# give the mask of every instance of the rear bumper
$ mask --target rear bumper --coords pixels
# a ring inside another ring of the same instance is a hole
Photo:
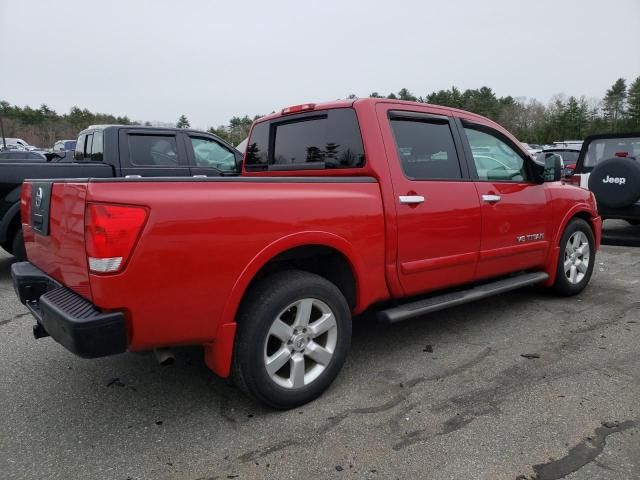
[[[29,262],[20,262],[12,265],[11,272],[14,288],[20,300],[31,312],[40,326],[59,343],[73,353],[85,358],[95,358],[124,352],[127,348],[127,332],[125,318],[123,312],[102,312],[90,302],[62,285]]]

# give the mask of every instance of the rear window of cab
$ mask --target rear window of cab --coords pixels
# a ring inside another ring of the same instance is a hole
[[[365,160],[363,144],[355,112],[352,108],[339,108],[289,116],[285,116],[269,121],[259,123],[254,126],[246,151],[245,166],[246,171],[266,171],[309,170],[356,168],[364,166]]]

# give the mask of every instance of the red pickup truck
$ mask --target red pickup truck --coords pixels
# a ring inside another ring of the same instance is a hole
[[[528,285],[547,286],[564,295],[578,294],[589,282],[600,241],[601,221],[591,192],[561,182],[561,164],[554,155],[545,167],[537,165],[512,135],[490,120],[471,113],[431,105],[383,99],[364,99],[293,106],[254,122],[240,176],[205,178],[108,178],[26,181],[22,189],[21,210],[28,261],[11,266],[15,290],[37,320],[34,331],[37,337],[49,335],[77,355],[92,357],[182,345],[203,345],[207,365],[220,376],[232,376],[250,395],[276,408],[288,408],[308,402],[323,393],[342,368],[350,343],[352,316],[372,307],[380,319],[391,323]]]

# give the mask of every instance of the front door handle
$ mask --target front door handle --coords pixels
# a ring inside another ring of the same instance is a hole
[[[493,204],[498,202],[502,199],[500,195],[490,194],[486,194],[482,196],[483,203],[484,202]]]
[[[416,195],[406,195],[404,196],[399,196],[399,200],[401,204],[419,204],[424,202],[425,200],[424,196]]]

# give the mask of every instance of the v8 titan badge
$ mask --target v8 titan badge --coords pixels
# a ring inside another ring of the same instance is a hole
[[[544,240],[545,236],[544,233],[533,233],[535,234],[530,234],[518,236],[516,238],[517,243],[523,243],[527,242],[532,241]]]

